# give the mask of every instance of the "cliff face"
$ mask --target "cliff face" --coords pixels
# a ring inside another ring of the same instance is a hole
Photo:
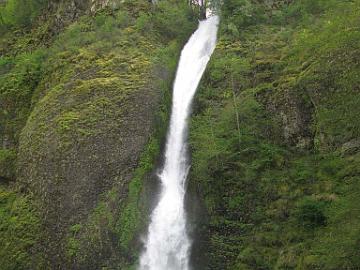
[[[164,4],[154,9],[148,1],[50,1],[42,10],[38,18],[28,29],[11,40],[6,38],[10,33],[5,33],[2,50],[8,55],[0,58],[0,101],[3,105],[0,135],[2,142],[0,161],[1,189],[1,218],[5,220],[0,236],[5,245],[0,251],[2,264],[7,269],[99,269],[105,267],[112,269],[125,269],[135,263],[137,253],[141,248],[138,236],[146,221],[146,198],[144,188],[159,154],[160,144],[166,128],[168,103],[173,75],[180,48],[196,24],[196,15],[183,3]],[[182,24],[182,29],[167,31],[166,27],[171,23]],[[18,217],[21,224],[13,224],[13,217]],[[13,231],[16,226],[17,239],[12,239]],[[12,209],[11,205],[18,205],[19,209]]]
[[[222,22],[219,42],[197,97],[197,104],[191,127],[192,169],[190,180],[191,189],[203,198],[204,210],[208,213],[201,220],[198,234],[206,236],[197,247],[205,253],[205,269],[359,269],[359,231],[360,221],[358,217],[359,189],[359,155],[358,140],[359,136],[358,107],[360,103],[359,80],[360,38],[358,25],[359,1],[346,2],[332,1],[293,1],[290,5],[281,0],[270,9],[266,1],[235,1],[225,1],[222,10]]]
[[[120,37],[111,41],[118,44],[119,49],[114,48],[102,41],[100,51],[91,46],[83,46],[74,52],[69,52],[65,46],[59,53],[52,55],[46,65],[47,75],[40,84],[47,84],[44,89],[38,88],[36,94],[41,96],[32,111],[20,137],[17,181],[20,182],[33,192],[35,197],[41,200],[44,223],[50,230],[45,249],[53,266],[58,264],[57,259],[65,255],[67,231],[69,227],[83,222],[99,201],[101,194],[113,187],[120,198],[125,196],[128,183],[133,175],[134,169],[138,166],[139,158],[153,131],[155,116],[163,96],[156,80],[168,80],[169,76],[162,78],[154,76],[154,64],[149,56],[154,53],[158,44],[124,33],[118,33]],[[133,37],[133,47],[125,46],[126,42]],[[81,35],[77,38],[87,38]],[[57,66],[61,60],[61,67]],[[52,83],[50,78],[55,78]]]

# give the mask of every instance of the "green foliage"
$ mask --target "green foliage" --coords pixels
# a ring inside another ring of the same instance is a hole
[[[47,0],[7,0],[4,6],[0,6],[0,31],[15,27],[17,28],[24,27],[29,27],[33,21],[40,13],[42,8],[44,8],[47,3]]]
[[[13,180],[15,177],[15,166],[16,154],[14,150],[4,149],[0,149],[0,179]]]
[[[13,192],[1,186],[0,189],[0,240],[1,244],[0,249],[0,258],[1,268],[7,270],[24,269],[32,269],[32,262],[36,259],[30,250],[39,239],[40,231],[40,227],[39,218],[30,203],[28,198]]]
[[[221,29],[225,36],[226,35],[235,37],[239,37],[241,31],[246,27],[259,23],[264,22],[266,18],[265,15],[265,8],[263,5],[259,5],[253,4],[253,1],[249,0],[230,0],[224,2],[221,7],[221,13],[223,20]]]
[[[357,96],[359,82],[359,63],[357,59],[360,54],[360,49],[358,45],[360,41],[360,34],[358,28],[358,13],[360,9],[360,2],[356,2],[345,5],[337,5],[336,9],[328,11],[325,20],[315,28],[306,29],[300,34],[297,37],[293,52],[292,59],[298,62],[306,63],[306,68],[299,77],[299,81],[300,87],[308,91],[312,98],[318,96],[320,100],[314,102],[318,113],[317,115],[319,123],[317,128],[318,134],[327,140],[317,137],[317,146],[321,149],[332,149],[354,138],[358,138],[360,129],[359,122],[355,120],[358,116],[357,108],[360,104],[360,99],[353,96]]]
[[[155,7],[155,12],[149,13],[141,13],[137,20],[136,27],[141,31],[146,34],[151,33],[155,33],[163,39],[170,40],[177,39],[183,41],[184,43],[188,35],[195,27],[195,23],[196,15],[189,7],[185,1],[170,0],[172,1],[160,1]]]
[[[325,225],[326,223],[326,217],[324,213],[324,205],[320,202],[318,202],[309,198],[304,198],[298,205],[296,210],[295,215],[300,225],[306,228],[310,229]]]
[[[317,18],[321,16],[329,10],[337,10],[342,6],[352,4],[351,1],[345,0],[346,1],[328,0],[319,0],[315,1],[307,0],[300,0],[288,5],[284,6],[281,13],[282,18],[284,23],[292,23],[296,25],[309,25],[315,22]]]

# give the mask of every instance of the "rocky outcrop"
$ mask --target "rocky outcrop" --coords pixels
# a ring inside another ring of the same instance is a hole
[[[95,211],[101,203],[108,204],[107,194],[111,191],[117,199],[111,206],[109,214],[115,223],[124,207],[121,203],[128,195],[128,186],[139,164],[139,160],[153,132],[156,117],[163,95],[159,81],[167,80],[170,73],[165,71],[165,77],[158,76],[152,56],[155,49],[161,46],[155,40],[149,41],[145,37],[130,29],[120,29],[116,23],[111,30],[111,35],[102,32],[102,25],[92,28],[90,20],[82,32],[76,32],[75,39],[81,42],[94,35],[98,37],[86,44],[66,46],[66,41],[73,40],[72,28],[81,27],[75,23],[59,39],[51,49],[52,54],[45,64],[46,74],[36,90],[33,98],[34,106],[20,137],[18,159],[18,184],[25,190],[29,191],[39,206],[44,233],[41,246],[37,247],[45,257],[45,269],[98,269],[111,259],[119,265],[124,255],[119,247],[121,241],[114,231],[109,231],[104,224],[98,242],[89,244],[93,249],[94,255],[84,252],[80,259],[77,254],[80,241],[74,236],[81,233],[89,242],[94,241],[94,232],[80,231],[76,228],[86,227]],[[65,6],[69,12],[67,18],[71,20],[77,17],[80,6],[73,3]],[[130,40],[135,46],[129,46]]]
[[[116,9],[119,7],[120,0],[91,0],[91,6],[90,10],[92,13],[96,13],[97,11],[105,8]]]
[[[151,182],[151,172],[159,155],[161,138],[165,135],[165,126],[170,85],[181,45],[196,24],[187,7],[179,4],[179,10],[165,3],[155,11],[147,0],[125,1],[56,0],[38,10],[41,15],[15,36],[8,32],[0,40],[0,51],[10,56],[0,63],[0,103],[6,105],[0,115],[0,141],[0,183],[11,191],[15,189],[25,198],[29,215],[25,223],[10,211],[4,220],[5,229],[0,231],[1,242],[10,243],[15,251],[0,252],[0,263],[6,269],[124,269],[136,263],[136,257],[141,245],[137,237],[146,221],[147,203],[142,202],[148,197],[147,178]],[[176,20],[184,27],[169,34],[167,24],[173,17],[167,11],[181,15]],[[15,243],[12,228],[34,227],[39,233],[20,234]],[[1,219],[4,208],[11,207],[11,200],[7,205],[1,204],[0,211]]]
[[[354,139],[352,140],[347,142],[342,145],[341,150],[342,154],[345,155],[352,155],[358,153],[360,150],[360,140],[358,139]]]
[[[116,194],[126,194],[127,184],[132,177],[134,170],[138,165],[139,158],[150,137],[153,127],[153,122],[161,97],[161,91],[155,87],[148,55],[140,52],[143,48],[139,47],[137,51],[126,56],[121,54],[109,56],[103,54],[96,56],[91,53],[79,57],[75,55],[70,56],[70,61],[79,62],[75,64],[68,63],[67,71],[71,73],[70,79],[61,79],[62,83],[44,89],[43,97],[37,102],[23,131],[20,139],[18,169],[18,182],[31,191],[40,203],[43,220],[47,236],[45,247],[48,262],[52,269],[62,269],[68,260],[66,251],[67,245],[66,239],[68,228],[85,220],[98,203],[101,195],[116,185]],[[56,56],[52,59],[57,62]]]
[[[276,95],[268,96],[268,100],[265,103],[268,110],[271,114],[278,118],[282,128],[282,135],[285,141],[288,145],[295,146],[300,149],[310,149],[313,145],[314,134],[311,129],[311,125],[313,120],[313,115],[314,109],[311,103],[305,102],[302,96],[300,96],[296,91],[288,89],[290,90],[283,90]]]

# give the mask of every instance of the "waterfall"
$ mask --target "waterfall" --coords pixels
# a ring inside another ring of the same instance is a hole
[[[187,122],[190,112],[192,100],[210,57],[214,50],[216,45],[216,37],[219,18],[217,16],[213,16],[200,22],[197,30],[193,34],[183,49],[181,55],[173,88],[173,96],[172,111],[166,148],[164,165],[161,173],[159,177],[161,181],[161,190],[159,202],[152,213],[144,252],[140,259],[140,270],[189,270],[189,257],[191,241],[187,233],[186,215],[184,207],[185,188],[185,184],[188,172],[190,166],[187,159],[187,149],[186,138]]]

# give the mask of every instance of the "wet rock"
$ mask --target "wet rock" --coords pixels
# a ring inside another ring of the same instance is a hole
[[[352,140],[347,142],[342,145],[341,149],[341,153],[344,155],[350,155],[358,153],[360,150],[360,140],[358,139],[354,139]]]
[[[292,89],[288,90],[283,90],[275,95],[268,94],[265,98],[261,98],[267,109],[269,111],[273,114],[275,118],[279,119],[282,129],[282,135],[285,143],[300,149],[308,149],[312,147],[314,135],[311,129],[311,124],[313,120],[313,113],[314,109],[311,103],[308,103]]]

